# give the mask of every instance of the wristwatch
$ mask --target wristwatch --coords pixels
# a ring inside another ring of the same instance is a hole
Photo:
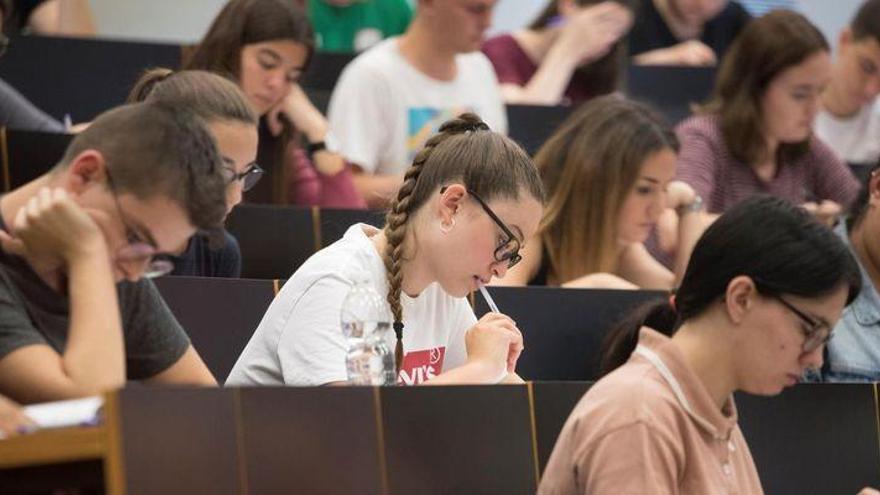
[[[676,214],[680,217],[686,214],[695,212],[699,212],[703,210],[703,200],[701,196],[697,194],[695,194],[694,200],[688,204],[679,205],[676,209]]]
[[[308,142],[306,148],[307,153],[310,158],[317,152],[325,150],[334,153],[338,153],[338,146],[334,135],[329,130],[325,135],[323,140],[315,142]]]
[[[309,156],[311,156],[315,153],[327,149],[326,142],[324,141],[319,141],[314,143],[309,142],[306,149]]]

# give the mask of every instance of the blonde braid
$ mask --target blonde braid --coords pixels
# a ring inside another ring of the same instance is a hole
[[[422,171],[433,150],[450,136],[468,131],[488,130],[488,126],[473,114],[464,114],[460,117],[449,121],[440,127],[439,132],[430,138],[415,157],[412,164],[405,174],[403,182],[386,216],[385,234],[387,242],[383,258],[388,286],[387,302],[389,303],[394,321],[393,326],[396,335],[395,358],[396,370],[399,374],[403,359],[403,348],[402,337],[404,324],[401,305],[403,246],[407,231],[407,224],[410,214],[412,194]]]

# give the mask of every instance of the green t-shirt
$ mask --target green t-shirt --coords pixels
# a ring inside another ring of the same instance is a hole
[[[317,47],[319,51],[353,53],[362,51],[374,45],[383,39],[401,34],[405,31],[412,17],[412,11],[407,0],[354,0],[348,7],[338,7],[330,5],[325,0],[309,0],[309,16],[316,34]]]

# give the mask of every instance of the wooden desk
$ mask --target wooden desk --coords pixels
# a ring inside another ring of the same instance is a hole
[[[132,387],[107,396],[104,426],[46,431],[0,441],[0,494],[39,493],[51,492],[55,488],[89,488],[112,495],[181,494],[260,495],[291,492],[333,494],[532,493],[567,414],[590,384],[582,382],[539,382],[526,385],[374,388],[358,387],[164,388]],[[774,398],[738,397],[741,424],[767,493],[855,493],[859,487],[880,485],[880,447],[878,433],[877,384],[823,384],[798,386]]]
[[[77,477],[77,482],[93,483],[99,486],[103,484],[106,495],[117,495],[125,493],[123,489],[124,483],[122,472],[118,421],[109,421],[100,426],[74,427],[52,430],[45,430],[0,441],[0,493],[11,494],[25,489],[19,478],[41,475],[40,469],[33,470],[23,477],[14,475],[15,469],[44,468],[50,470],[54,466],[91,461],[98,461],[101,465],[102,479],[91,479],[88,472],[85,480]],[[105,417],[118,417],[118,398],[116,394],[110,394],[105,398],[104,411]]]

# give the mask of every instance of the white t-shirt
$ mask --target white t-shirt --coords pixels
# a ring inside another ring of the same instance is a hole
[[[329,106],[328,117],[331,130],[338,140],[341,154],[367,171],[380,174],[402,174],[410,165],[415,155],[442,123],[467,111],[475,112],[495,131],[506,134],[507,124],[505,109],[495,73],[489,60],[480,51],[456,56],[457,74],[455,80],[449,82],[434,80],[413,67],[400,53],[397,38],[390,38],[361,54],[345,68],[333,92]]]
[[[367,272],[375,290],[380,294],[387,294],[386,272],[381,258],[369,237],[380,231],[374,227],[359,223],[349,228],[342,239],[315,254],[304,263],[285,284],[270,306],[248,344],[234,366],[227,380],[226,385],[294,385],[311,386],[347,380],[346,358],[346,342],[341,329],[340,319],[342,303],[358,276]],[[432,283],[416,299],[401,294],[404,323],[403,341],[404,357],[398,380],[404,384],[418,384],[442,372],[463,365],[466,359],[465,332],[476,323],[476,318],[466,299],[449,296],[437,283]],[[396,341],[393,329],[386,332],[389,349],[394,349]]]
[[[875,164],[880,156],[880,102],[876,101],[872,104],[866,105],[854,116],[844,119],[840,119],[823,110],[818,113],[814,125],[816,134],[824,141],[846,162],[862,164]]]

